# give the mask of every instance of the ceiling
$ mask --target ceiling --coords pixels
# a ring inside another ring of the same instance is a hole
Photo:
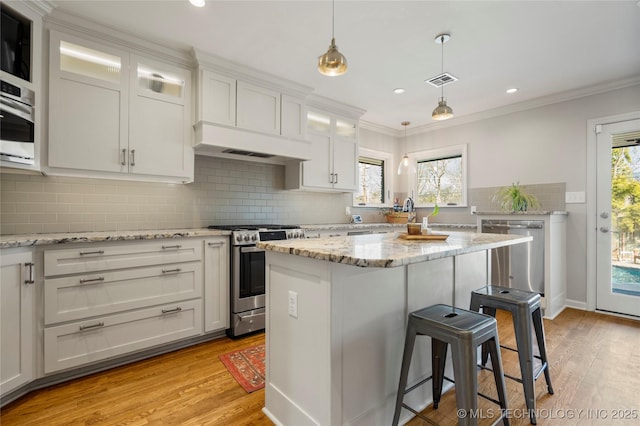
[[[208,0],[205,8],[196,8],[186,0],[141,1],[54,1],[58,8],[120,30],[180,49],[196,48],[313,88],[315,93],[367,110],[362,120],[395,129],[402,129],[401,121],[411,121],[411,127],[432,125],[431,113],[441,92],[423,81],[441,73],[441,46],[433,41],[442,32],[451,33],[451,40],[444,45],[444,71],[453,74],[460,81],[444,86],[444,94],[456,115],[450,122],[472,114],[563,92],[622,81],[638,80],[640,76],[640,1],[394,1],[359,1],[337,0],[335,4],[335,37],[339,50],[347,57],[349,68],[345,76],[325,77],[316,70],[317,57],[327,50],[331,36],[331,1],[218,1]],[[407,90],[398,96],[392,92],[398,86]],[[511,87],[520,88],[514,95],[504,91]]]

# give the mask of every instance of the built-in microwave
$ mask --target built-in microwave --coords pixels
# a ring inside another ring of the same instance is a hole
[[[34,165],[34,92],[27,88],[18,86],[4,81],[0,81],[1,92],[0,103],[0,160],[30,165]]]

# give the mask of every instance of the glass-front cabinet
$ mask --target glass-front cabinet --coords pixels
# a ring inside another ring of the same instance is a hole
[[[309,108],[307,114],[307,137],[311,144],[312,160],[300,163],[299,183],[294,182],[297,178],[295,173],[287,172],[288,181],[287,188],[297,188],[340,191],[345,192],[355,191],[357,187],[358,133],[357,121],[318,109]]]
[[[138,55],[106,43],[101,43],[51,29],[50,38],[50,76],[48,174],[83,175],[94,177],[181,181],[193,181],[193,153],[191,142],[189,87],[190,83],[190,71],[182,67]]]

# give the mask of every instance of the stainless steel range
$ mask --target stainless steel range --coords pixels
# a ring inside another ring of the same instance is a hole
[[[265,251],[256,247],[256,242],[279,240],[305,238],[304,231],[295,225],[234,225],[232,226],[209,226],[210,229],[232,230],[231,239],[230,268],[231,328],[226,332],[229,336],[234,337],[255,331],[265,329]]]

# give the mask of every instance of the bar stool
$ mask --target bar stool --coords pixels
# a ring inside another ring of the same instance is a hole
[[[553,394],[547,358],[540,304],[540,295],[537,293],[511,288],[490,285],[476,290],[472,291],[470,307],[471,311],[479,311],[482,307],[482,312],[495,317],[496,309],[509,311],[513,317],[517,349],[501,346],[506,349],[518,352],[521,375],[521,379],[504,374],[509,378],[517,381],[523,385],[526,404],[532,424],[536,424],[535,410],[536,404],[534,383],[544,370],[548,393]],[[534,327],[540,355],[533,355],[532,323]],[[534,373],[534,357],[541,361],[541,368]],[[483,346],[482,365],[485,366],[487,361],[487,348]]]
[[[507,405],[505,381],[503,375],[496,320],[490,316],[446,305],[438,304],[412,312],[409,316],[395,409],[392,425],[397,425],[403,407],[430,423],[435,423],[407,405],[403,401],[406,394],[432,379],[433,401],[436,410],[440,401],[444,379],[455,383],[457,409],[466,411],[466,416],[458,416],[458,425],[477,425],[477,395],[484,397],[501,406],[503,424],[508,425],[506,414]],[[418,335],[431,336],[432,368],[432,375],[409,388],[407,386],[408,375],[416,337]],[[488,345],[488,350],[494,365],[493,372],[499,401],[478,393],[477,364],[477,347],[484,344]],[[447,346],[451,344],[455,382],[444,376]]]

